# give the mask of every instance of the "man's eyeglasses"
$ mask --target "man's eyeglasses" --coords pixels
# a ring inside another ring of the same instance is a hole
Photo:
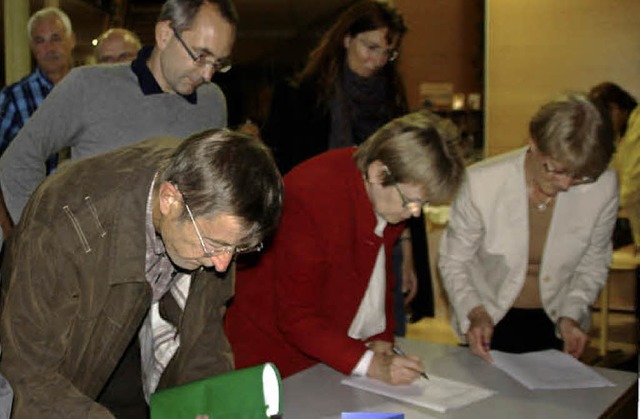
[[[396,189],[401,199],[402,203],[402,207],[407,209],[413,214],[418,214],[422,212],[422,209],[425,204],[429,205],[418,199],[410,199],[405,196],[398,184],[395,178],[389,169],[385,166],[384,170],[390,178],[392,186]]]
[[[228,57],[219,58],[212,55],[202,54],[197,55],[185,42],[179,33],[174,27],[172,29],[175,36],[184,48],[190,57],[197,66],[202,67],[209,66],[216,71],[222,73],[228,72],[233,65]]]
[[[209,257],[214,256],[219,256],[225,254],[237,255],[238,254],[243,254],[262,251],[263,247],[263,243],[261,242],[254,246],[243,247],[227,246],[217,246],[209,245],[212,247],[208,248],[194,218],[190,208],[183,198],[183,203],[191,220],[205,255]]]
[[[380,46],[359,37],[355,38],[367,49],[369,53],[386,58],[388,62],[394,62],[398,57],[399,53],[397,49],[385,49]]]
[[[566,170],[559,170],[554,168],[548,161],[544,161],[542,165],[546,173],[558,177],[567,177],[571,178],[573,185],[593,183],[596,180],[592,177],[588,176],[577,177],[574,173],[572,173]]]

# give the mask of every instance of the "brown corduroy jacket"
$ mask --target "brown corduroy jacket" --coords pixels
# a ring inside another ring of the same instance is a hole
[[[95,401],[142,322],[151,304],[151,289],[145,277],[145,213],[151,182],[162,161],[179,143],[172,139],[155,139],[71,164],[47,179],[33,195],[7,249],[2,274],[2,313],[0,319],[0,337],[3,351],[0,368],[15,390],[13,418],[112,417],[111,413]],[[232,295],[235,270],[233,264],[224,275],[204,270],[194,272],[185,309],[178,323],[181,345],[162,376],[158,389],[169,387],[231,370],[233,366],[232,354],[222,328],[225,303]]]

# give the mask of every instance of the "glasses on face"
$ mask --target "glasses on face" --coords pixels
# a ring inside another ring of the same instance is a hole
[[[413,214],[419,214],[422,210],[423,206],[429,204],[417,199],[410,199],[405,196],[398,184],[395,178],[389,169],[385,165],[385,171],[391,180],[391,183],[398,193],[401,199],[402,207],[409,210]]]
[[[369,53],[377,56],[385,58],[388,62],[392,62],[396,60],[399,54],[398,49],[386,49],[376,44],[361,38],[357,37],[356,39],[366,48]]]
[[[206,54],[202,53],[198,55],[187,45],[179,33],[175,28],[172,28],[175,36],[193,61],[196,66],[201,67],[209,66],[216,71],[222,73],[228,72],[232,66],[230,59],[226,57],[217,58],[211,54]]]
[[[256,252],[263,250],[263,243],[261,242],[254,246],[243,247],[227,246],[220,245],[218,246],[213,245],[207,246],[194,218],[190,208],[183,198],[183,203],[191,220],[201,245],[205,255],[209,257],[214,256],[219,256],[225,254],[235,255]]]
[[[570,178],[573,185],[593,183],[595,179],[589,176],[578,177],[573,173],[566,170],[555,169],[548,161],[544,161],[542,165],[546,173],[552,176],[559,177]]]

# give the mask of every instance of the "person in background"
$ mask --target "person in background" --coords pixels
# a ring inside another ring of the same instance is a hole
[[[402,17],[397,10],[388,4],[374,0],[359,0],[339,15],[335,23],[324,33],[317,46],[310,54],[305,67],[291,82],[279,83],[274,90],[273,100],[263,132],[264,141],[272,148],[282,173],[286,173],[298,163],[330,149],[353,146],[362,143],[377,129],[392,119],[406,113],[408,108],[405,91],[398,69],[399,50],[407,28]],[[428,267],[422,267],[416,272],[413,254],[423,255],[427,252],[424,223],[422,217],[410,221],[400,241],[396,245],[394,262],[402,280],[397,289],[397,334],[405,335],[405,307],[417,294],[419,277],[422,290],[427,292],[430,285]]]
[[[94,55],[98,64],[128,62],[132,61],[137,55],[142,46],[140,40],[136,34],[124,28],[111,28],[104,32],[96,39],[97,43],[94,49]]]
[[[104,66],[87,66],[74,69],[54,90],[41,105],[38,112],[30,119],[0,160],[0,184],[6,207],[13,222],[18,222],[23,209],[32,193],[45,178],[44,162],[47,156],[69,146],[72,159],[85,158],[155,136],[169,135],[183,138],[202,129],[226,127],[227,110],[224,95],[217,86],[209,82],[215,71],[227,71],[230,67],[229,58],[235,38],[237,16],[231,0],[206,0],[198,2],[187,0],[167,0],[163,5],[155,27],[155,47],[141,49],[133,63]]]
[[[365,375],[392,384],[407,384],[419,376],[424,367],[417,358],[396,355],[392,352],[394,323],[392,248],[408,219],[419,215],[424,204],[446,202],[455,192],[463,177],[464,167],[456,146],[457,132],[454,124],[431,113],[424,112],[405,115],[389,122],[356,148],[344,148],[328,151],[300,164],[285,176],[285,199],[281,224],[270,246],[258,261],[239,270],[235,297],[225,317],[225,329],[232,345],[237,369],[273,361],[284,377],[321,362],[345,374]]]
[[[398,48],[407,29],[401,16],[396,10],[387,4],[373,0],[360,0],[341,14],[336,21],[323,35],[318,45],[311,53],[305,67],[291,83],[280,84],[275,88],[273,101],[263,134],[266,143],[271,146],[282,173],[286,173],[298,163],[330,149],[352,146],[362,143],[380,127],[392,119],[407,112],[407,106],[404,88],[397,70]]]
[[[138,419],[148,417],[146,401],[155,391],[229,371],[233,366],[233,356],[221,325],[226,303],[234,290],[234,255],[262,249],[261,241],[275,229],[281,212],[283,183],[269,150],[259,139],[223,129],[215,129],[196,134],[183,141],[173,138],[157,138],[65,165],[43,183],[31,200],[9,243],[2,273],[3,305],[0,320],[0,337],[4,348],[0,368],[15,388],[14,417],[49,418],[113,417]]]
[[[615,173],[608,167],[613,151],[613,131],[609,116],[583,94],[573,93],[558,98],[542,106],[530,121],[528,146],[478,163],[468,169],[467,177],[451,208],[450,220],[441,240],[439,264],[443,284],[454,312],[452,320],[455,331],[467,339],[471,352],[491,362],[490,349],[518,353],[554,348],[563,350],[576,358],[581,357],[587,342],[591,316],[590,308],[607,279],[612,248],[611,237],[618,207],[618,191]]]
[[[616,84],[609,82],[604,82],[592,88],[590,92],[590,98],[601,102],[609,109],[616,134],[616,151],[612,160],[612,167],[617,171],[620,187],[620,205],[622,217],[617,225],[631,231],[624,236],[630,236],[636,248],[636,252],[640,251],[640,107],[633,96]],[[628,224],[625,228],[625,220],[628,220]]]
[[[56,7],[47,7],[36,12],[30,17],[27,23],[27,34],[31,51],[35,59],[37,67],[34,72],[14,83],[4,88],[0,93],[0,155],[3,154],[18,133],[52,89],[56,85],[67,75],[72,66],[72,51],[76,45],[76,40],[69,17],[63,11]],[[43,161],[47,173],[53,172],[57,165],[57,151],[46,155]],[[12,227],[4,207],[0,209],[5,215],[0,217],[0,224],[6,236],[10,233]]]
[[[599,101],[601,105],[605,106],[608,110],[610,114],[613,126],[616,141],[619,141],[625,134],[628,126],[629,118],[638,105],[636,99],[628,92],[615,83],[609,82],[603,82],[591,88],[589,95],[592,100]]]
[[[640,254],[640,107],[634,97],[615,83],[603,82],[591,89],[590,94],[592,98],[608,107],[617,134],[616,151],[613,157],[611,165],[618,173],[620,200],[620,209],[614,232],[613,242],[615,249],[632,246],[634,255]],[[640,265],[635,269],[636,281],[635,312],[636,319],[640,319]]]

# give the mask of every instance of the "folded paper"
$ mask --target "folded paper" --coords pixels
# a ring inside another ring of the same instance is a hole
[[[193,419],[197,417],[206,415],[211,419],[260,419],[273,417],[281,414],[281,378],[277,369],[271,362],[259,366],[238,370],[159,391],[151,396],[151,419]]]

